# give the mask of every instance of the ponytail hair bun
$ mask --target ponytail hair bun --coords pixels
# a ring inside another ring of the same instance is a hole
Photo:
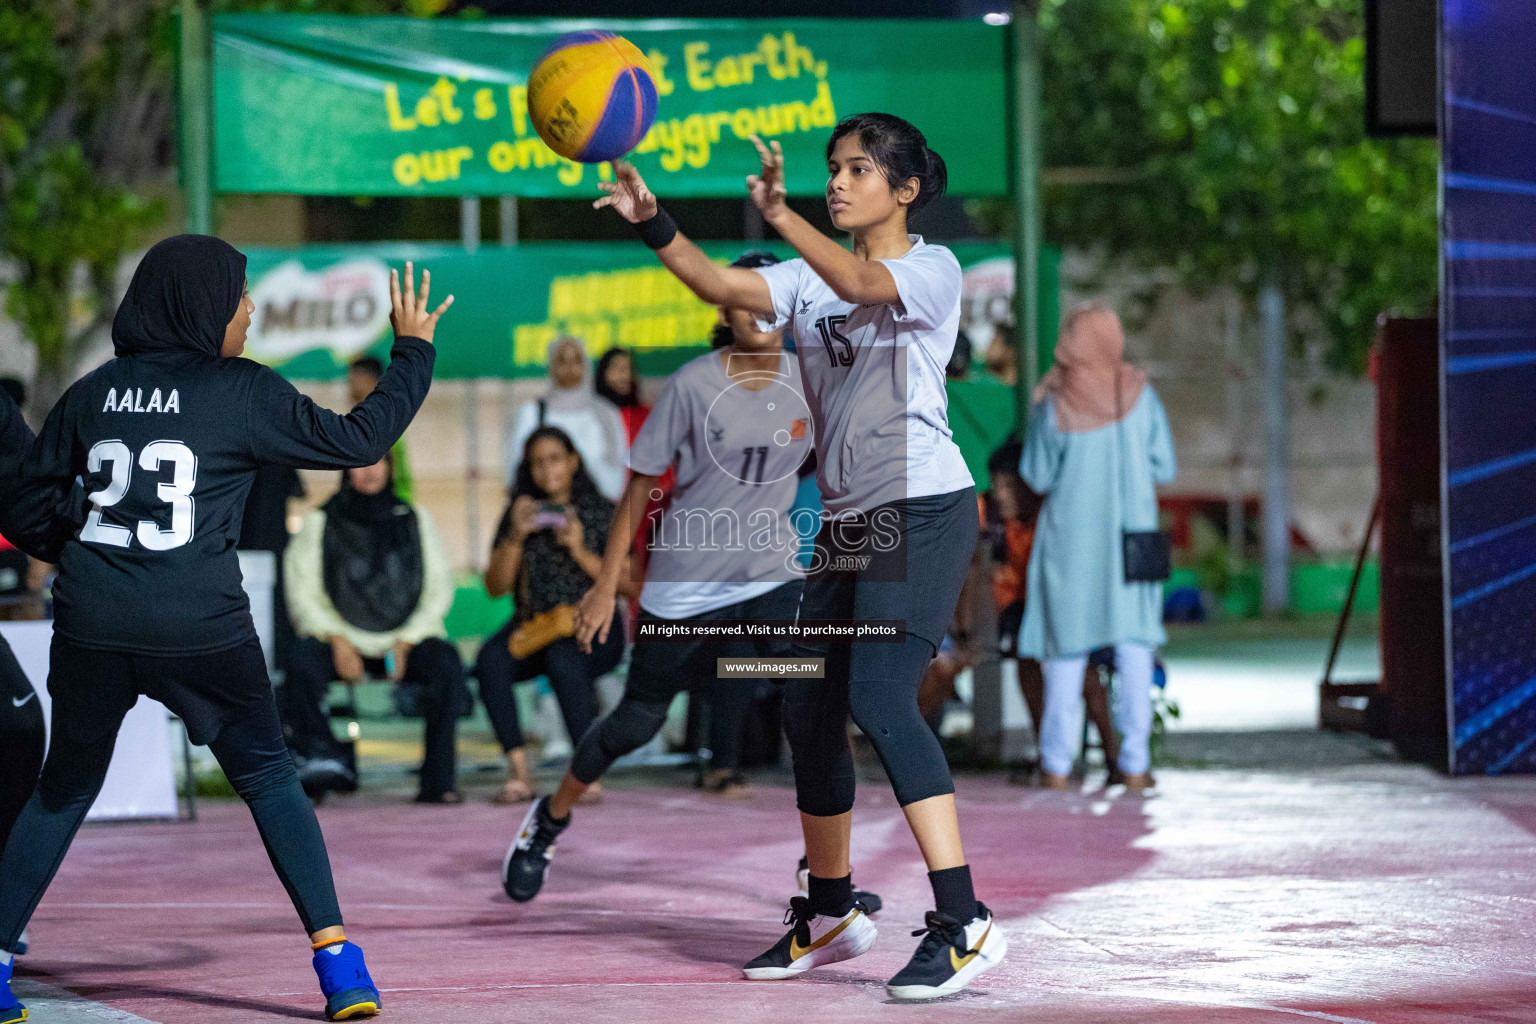
[[[937,152],[925,146],[925,153],[927,161],[927,173],[921,178],[922,186],[918,199],[913,203],[914,210],[943,195],[947,187],[947,168],[944,160]]]
[[[941,156],[928,147],[923,133],[905,119],[885,113],[861,113],[844,118],[833,130],[825,151],[829,160],[838,141],[848,135],[857,135],[862,148],[881,170],[891,188],[895,190],[915,177],[919,183],[919,193],[909,206],[909,213],[915,213],[943,194],[947,185],[947,168]]]

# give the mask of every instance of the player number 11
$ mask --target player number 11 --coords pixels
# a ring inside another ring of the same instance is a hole
[[[754,447],[743,447],[743,463],[741,472],[738,478],[739,484],[746,484],[751,473],[751,464],[755,453],[757,464],[755,478],[752,482],[754,486],[762,484],[765,469],[766,457],[769,450],[767,446]]]

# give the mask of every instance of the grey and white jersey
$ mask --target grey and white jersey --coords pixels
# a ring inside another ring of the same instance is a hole
[[[796,563],[801,541],[789,518],[798,487],[798,471],[812,447],[812,421],[793,355],[780,352],[777,369],[731,377],[725,361],[743,359],[728,349],[698,356],[673,373],[629,451],[630,466],[635,472],[659,476],[675,465],[677,476],[669,510],[646,541],[651,552],[639,605],[646,611],[662,618],[685,618],[747,600],[803,575]]]
[[[818,480],[826,509],[834,515],[870,509],[893,500],[948,493],[974,485],[948,424],[944,369],[952,354],[959,325],[962,272],[957,260],[947,247],[925,244],[920,236],[912,235],[913,247],[900,258],[882,260],[895,278],[900,305],[844,303],[801,258],[754,270],[768,281],[775,314],[760,321],[765,330],[792,322],[805,389],[817,432]]]

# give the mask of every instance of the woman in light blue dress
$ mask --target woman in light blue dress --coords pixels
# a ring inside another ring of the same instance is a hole
[[[1156,484],[1172,482],[1177,468],[1166,412],[1142,372],[1122,362],[1124,340],[1119,318],[1105,307],[1090,303],[1067,317],[1055,354],[1057,364],[1037,388],[1019,471],[1028,485],[1045,498],[1028,569],[1026,604],[1017,652],[1043,665],[1045,696],[1040,738],[1042,766],[1050,788],[1067,788],[1080,728],[1082,680],[1090,652],[1113,646],[1117,672],[1113,715],[1123,739],[1117,769],[1131,790],[1150,788],[1151,682],[1154,650],[1167,640],[1161,622],[1161,587],[1157,583],[1125,583],[1122,532],[1158,528]]]

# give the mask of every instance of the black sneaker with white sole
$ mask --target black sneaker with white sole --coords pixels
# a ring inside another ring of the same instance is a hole
[[[859,889],[856,886],[853,890],[854,901],[863,907],[865,913],[872,916],[880,912],[883,906],[883,899],[876,893]],[[804,897],[809,897],[809,879],[808,858],[802,857],[799,862],[797,873],[797,883],[800,895]]]
[[[783,922],[792,928],[771,948],[744,966],[743,975],[750,980],[780,980],[795,977],[812,968],[851,959],[864,953],[874,944],[878,929],[857,903],[844,916],[816,915],[805,897],[793,897]]]
[[[549,815],[549,797],[545,796],[534,802],[526,813],[514,840],[507,850],[502,867],[502,878],[504,890],[511,899],[517,902],[527,902],[537,896],[546,878],[557,836],[569,825],[569,817],[562,824]]]
[[[888,994],[895,1000],[915,1001],[939,998],[964,989],[981,974],[1000,963],[1008,950],[1006,937],[985,906],[978,903],[978,916],[966,924],[931,910],[925,917],[926,927],[913,932],[913,936],[923,936],[922,941],[905,967],[887,983]]]
[[[295,756],[294,760],[301,785],[307,795],[313,800],[323,800],[328,792],[355,792],[357,785],[356,775],[340,759],[328,757],[316,758],[306,758]]]

